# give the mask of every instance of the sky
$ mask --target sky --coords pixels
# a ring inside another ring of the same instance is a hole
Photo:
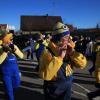
[[[72,24],[74,27],[81,28],[92,28],[96,27],[97,24],[100,24],[100,0],[0,0],[0,24],[5,24],[14,25],[17,31],[18,30],[20,29],[20,16],[23,15],[36,15],[40,16],[48,14],[50,16],[61,16],[64,23],[68,24]]]

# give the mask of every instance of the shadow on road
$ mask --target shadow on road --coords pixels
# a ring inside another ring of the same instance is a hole
[[[100,89],[99,88],[98,90],[91,92],[87,94],[89,100],[93,100],[93,98],[100,96]]]
[[[85,84],[90,84],[94,85],[95,83],[95,81],[89,81],[91,80],[86,81],[88,80],[75,79],[73,81],[74,83]]]
[[[37,64],[33,63],[23,63],[22,64],[21,62],[17,64],[21,64],[27,66],[37,66]]]
[[[35,90],[35,88],[39,89],[43,89],[43,86],[38,84],[27,82],[22,81],[21,84],[22,87],[25,87],[33,89],[34,88]]]
[[[17,92],[15,96],[15,100],[44,100],[43,94],[41,94],[41,93],[36,91],[23,88],[20,88],[19,92],[18,93]]]
[[[24,76],[36,79],[39,78],[38,73],[27,71],[22,71],[21,69],[22,76]]]
[[[15,100],[44,100],[44,97],[42,93],[35,90],[31,90],[34,89],[42,89],[42,86],[37,84],[25,82],[22,81],[21,86],[17,92],[15,92]],[[4,100],[5,97],[4,92],[4,88],[3,84],[0,84],[0,100]]]
[[[72,97],[71,100],[83,100],[81,99],[80,99]]]
[[[87,78],[93,78],[93,76],[88,75],[90,74],[78,73],[74,73],[74,76]]]
[[[74,82],[76,83],[83,84],[87,84],[94,85],[95,83],[95,78],[94,77],[89,75],[90,74],[84,73],[74,73]]]

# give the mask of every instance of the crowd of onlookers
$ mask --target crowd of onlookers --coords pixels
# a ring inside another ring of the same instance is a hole
[[[91,39],[91,37],[86,36],[88,37],[84,36],[80,35],[82,36],[74,36],[72,37],[71,35],[71,37],[73,41],[74,43],[75,41],[75,50],[82,53],[83,54],[88,58],[91,58],[95,48],[94,47],[96,43],[96,38],[95,40]],[[36,48],[35,47],[36,43],[40,43],[38,42],[40,41],[41,44],[42,42],[40,40],[44,40],[43,41],[48,39],[48,38],[52,37],[51,34],[47,34],[47,35],[39,33],[36,34],[38,35],[37,38],[34,39],[34,38],[32,38],[32,36],[30,37],[27,39],[26,40],[24,43],[24,47],[23,48],[30,46],[31,48],[27,50],[26,48],[27,56],[27,60],[29,57],[29,55],[31,55],[30,59],[33,59],[33,52],[37,51],[35,50]],[[33,34],[33,36],[33,37],[35,36]]]
[[[38,62],[38,66],[36,66],[36,70],[44,81],[43,89],[44,89],[45,100],[70,100],[71,98],[71,91],[73,76],[73,66],[75,66],[81,69],[85,68],[87,64],[87,61],[90,60],[93,62],[93,66],[88,70],[91,75],[94,71],[96,76],[96,81],[95,86],[100,89],[100,69],[99,65],[100,51],[100,37],[94,39],[94,41],[91,37],[81,36],[73,36],[73,38],[70,34],[69,28],[65,25],[62,23],[58,22],[55,27],[53,34],[38,33],[35,35],[30,35],[27,37],[20,37],[20,41],[19,41],[10,33],[9,32],[1,33],[0,38],[0,69],[2,73],[3,82],[4,82],[6,90],[6,94],[7,98],[10,98],[7,100],[14,100],[14,96],[13,92],[16,87],[19,87],[20,83],[20,79],[17,61],[16,57],[18,56],[21,58],[30,60],[34,60],[34,53],[36,57]],[[22,49],[22,53],[20,50],[15,44],[16,44]],[[26,54],[26,59],[24,54],[24,52],[23,54],[24,51]],[[13,85],[13,81],[15,82]],[[14,38],[14,42],[13,39],[13,37]]]

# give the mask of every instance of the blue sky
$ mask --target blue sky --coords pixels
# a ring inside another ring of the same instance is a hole
[[[20,29],[20,16],[23,15],[45,15],[47,14],[51,16],[61,16],[63,20],[64,23],[72,24],[76,27],[81,28],[90,28],[95,27],[97,23],[100,23],[100,0],[0,0],[0,24],[8,24],[13,25],[17,28],[15,29]]]

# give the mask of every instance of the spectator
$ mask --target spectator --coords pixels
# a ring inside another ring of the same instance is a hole
[[[92,58],[93,65],[89,70],[89,72],[92,76],[92,74],[95,70],[96,57],[97,53],[100,49],[100,38],[99,37],[95,39],[97,40],[93,43],[93,47]]]
[[[28,48],[26,51],[27,51],[27,59],[29,59],[33,60],[34,56],[33,58],[34,50],[35,41],[31,38],[24,44],[28,47],[25,48],[29,47]]]

